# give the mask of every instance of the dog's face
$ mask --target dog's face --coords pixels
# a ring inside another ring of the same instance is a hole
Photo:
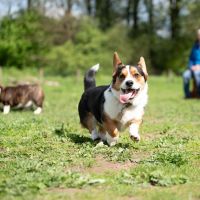
[[[146,83],[147,77],[148,76],[144,59],[142,56],[137,66],[127,65],[122,64],[122,62],[116,52],[114,55],[113,61],[114,71],[113,76],[112,89],[114,90],[115,94],[119,99],[120,103],[131,103],[138,94],[143,90]]]

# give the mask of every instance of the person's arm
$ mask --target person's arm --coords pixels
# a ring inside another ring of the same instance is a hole
[[[194,58],[193,54],[194,50],[194,46],[192,49],[189,57],[188,68],[191,69],[194,64]]]

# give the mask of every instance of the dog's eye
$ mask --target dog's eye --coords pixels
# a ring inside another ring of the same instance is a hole
[[[119,79],[124,79],[125,77],[125,75],[124,74],[120,74]]]
[[[134,75],[135,78],[139,78],[140,74],[137,73],[135,74]]]

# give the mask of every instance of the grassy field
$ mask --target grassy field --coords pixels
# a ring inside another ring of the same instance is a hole
[[[135,143],[129,139],[129,133],[125,132],[121,134],[120,141],[114,148],[106,146],[100,147],[96,143],[91,141],[89,133],[80,127],[77,111],[77,106],[82,90],[82,81],[75,78],[46,77],[42,84],[46,94],[44,110],[43,114],[39,116],[34,116],[31,110],[19,111],[12,111],[8,116],[0,115],[0,200],[23,199],[46,200],[67,199],[84,200],[88,199],[103,200],[118,199],[131,200],[195,200],[200,199],[200,100],[183,100],[181,79],[177,78],[157,77],[151,77],[149,81],[149,103],[145,113],[144,122],[141,129],[141,142]],[[2,81],[7,84],[17,80],[35,80],[35,78],[25,73],[14,72],[10,74],[6,72]],[[105,77],[98,75],[98,84],[110,83],[110,77]]]

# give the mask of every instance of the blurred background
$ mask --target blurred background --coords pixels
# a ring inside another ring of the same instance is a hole
[[[101,64],[103,73],[111,72],[112,56],[114,51],[118,52],[124,63],[129,64],[136,64],[140,56],[144,56],[148,65],[149,73],[160,74],[168,73],[180,74],[186,68],[190,51],[195,39],[196,31],[200,26],[200,0],[95,0],[0,0],[0,66],[4,69],[8,68],[25,69],[41,69],[47,74],[61,75],[63,76],[79,74],[89,67],[97,63]]]

